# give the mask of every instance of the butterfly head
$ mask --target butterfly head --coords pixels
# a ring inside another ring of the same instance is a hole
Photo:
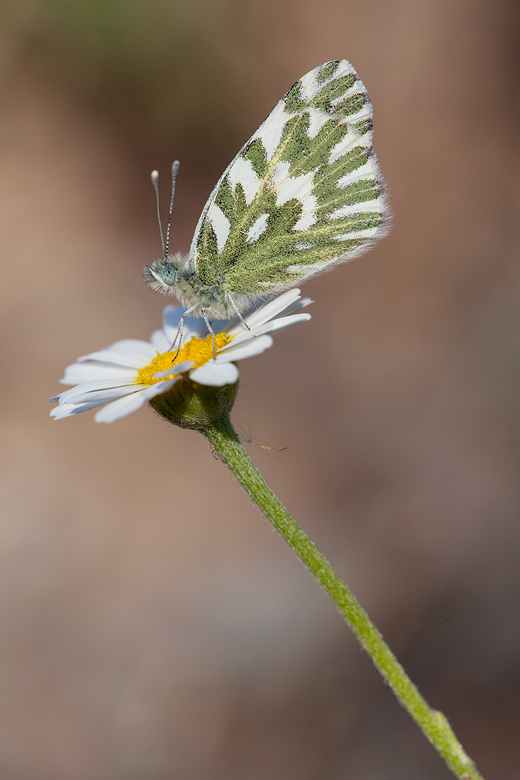
[[[175,289],[179,282],[181,274],[181,269],[184,265],[183,257],[179,255],[174,255],[153,261],[151,265],[144,268],[143,273],[144,279],[153,290],[168,295],[175,295]]]

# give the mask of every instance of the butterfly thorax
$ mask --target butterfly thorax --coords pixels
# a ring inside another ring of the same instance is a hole
[[[218,277],[212,278],[213,274],[208,275],[191,269],[187,257],[177,254],[153,261],[151,265],[144,268],[143,275],[145,280],[154,291],[176,297],[185,308],[190,310],[190,316],[201,317],[204,309],[209,318],[226,319],[236,316],[236,311],[245,312],[250,306],[253,299],[249,296],[235,293],[232,300],[223,278]]]

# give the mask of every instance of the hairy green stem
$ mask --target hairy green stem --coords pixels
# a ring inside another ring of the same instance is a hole
[[[425,735],[444,759],[447,765],[460,780],[483,780],[470,758],[465,753],[444,715],[438,711],[431,709],[403,669],[362,607],[325,558],[271,490],[241,444],[227,416],[209,425],[201,430],[212,446],[214,452],[228,467],[251,498],[326,591],[350,626],[384,678],[388,682],[398,699],[411,715]]]

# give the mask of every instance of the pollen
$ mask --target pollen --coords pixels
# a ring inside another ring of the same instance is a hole
[[[190,360],[195,364],[192,368],[201,366],[213,357],[213,346],[211,334],[204,339],[194,337],[181,348],[177,356],[173,359],[174,352],[168,352],[157,355],[148,366],[140,369],[136,380],[136,384],[149,385],[172,378],[179,374],[175,370],[175,366]],[[214,335],[215,350],[218,351],[232,340],[224,333],[219,333]],[[154,378],[155,373],[166,371],[171,366],[171,375]]]

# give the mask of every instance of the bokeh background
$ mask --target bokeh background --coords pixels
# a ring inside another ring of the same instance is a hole
[[[141,267],[161,253],[149,170],[160,169],[165,208],[171,160],[182,160],[174,211],[173,248],[186,252],[201,208],[223,168],[293,82],[317,64],[342,56],[352,61],[367,86],[375,107],[375,145],[391,195],[394,229],[369,255],[305,285],[314,300],[311,322],[282,333],[268,352],[243,364],[234,421],[243,438],[276,449],[249,448],[274,489],[352,587],[431,704],[444,712],[486,778],[520,779],[520,485],[519,45],[520,13],[515,0],[249,0],[77,0],[4,0],[0,14],[0,196],[2,377],[0,575],[0,777],[15,780],[447,780],[451,775],[385,686],[324,594],[240,491],[199,434],[172,429],[147,409],[111,426],[94,425],[91,412],[60,423],[50,421],[47,398],[59,391],[63,368],[78,356],[125,337],[146,338],[158,326],[164,301],[141,282]]]

